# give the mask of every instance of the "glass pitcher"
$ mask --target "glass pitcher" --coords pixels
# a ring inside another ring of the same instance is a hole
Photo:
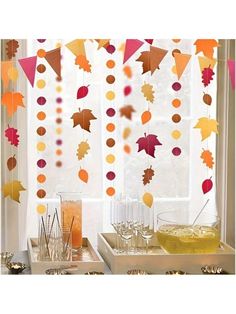
[[[63,229],[71,230],[72,232],[72,246],[73,252],[75,252],[82,248],[82,206],[81,193],[75,192],[60,192],[56,194],[60,197],[61,215],[61,224]]]

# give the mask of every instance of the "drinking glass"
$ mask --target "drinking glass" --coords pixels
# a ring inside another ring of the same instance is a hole
[[[150,240],[153,238],[154,232],[154,213],[153,208],[150,208],[145,205],[141,202],[139,203],[140,209],[140,225],[139,232],[141,236],[145,242],[145,253],[148,254],[148,248]]]
[[[120,197],[114,197],[110,202],[110,222],[116,233],[115,245],[114,250],[117,253],[121,253],[123,252],[122,247],[122,240],[120,234],[120,232],[121,222],[119,209]]]
[[[125,249],[126,254],[129,254],[129,242],[130,244],[133,236],[133,225],[132,208],[132,204],[131,199],[126,196],[122,198],[122,199],[119,203],[119,218],[120,224],[119,229],[119,233],[121,237],[124,241],[126,250]]]
[[[61,221],[62,229],[64,229],[70,230],[71,228],[72,234],[72,247],[73,253],[77,253],[82,247],[82,205],[81,194],[77,192],[59,192],[58,194],[60,198],[61,208]]]

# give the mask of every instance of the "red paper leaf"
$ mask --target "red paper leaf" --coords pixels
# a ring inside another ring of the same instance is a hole
[[[154,154],[155,152],[155,146],[158,145],[162,145],[159,140],[158,140],[156,135],[152,134],[150,134],[146,136],[146,133],[144,133],[144,137],[140,137],[136,143],[139,145],[138,150],[138,152],[145,150],[146,154],[147,154],[155,158]]]
[[[17,134],[18,130],[14,128],[9,127],[9,124],[8,127],[5,131],[5,135],[10,143],[12,144],[10,145],[13,145],[17,147],[19,142],[19,135]]]
[[[203,181],[202,186],[202,190],[204,194],[205,194],[211,190],[213,186],[213,183],[211,179],[207,179]]]
[[[204,85],[204,87],[208,86],[210,83],[212,79],[213,81],[213,77],[215,73],[213,71],[210,67],[210,65],[208,68],[204,68],[202,72],[202,82]]]
[[[79,99],[83,98],[87,96],[89,90],[88,89],[89,85],[87,86],[82,86],[78,89],[77,94],[77,99]]]
[[[131,93],[132,89],[131,90],[131,86],[125,86],[124,91],[124,95],[127,96]]]

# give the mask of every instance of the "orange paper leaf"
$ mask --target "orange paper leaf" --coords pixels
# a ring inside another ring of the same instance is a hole
[[[122,108],[120,108],[119,112],[120,110],[120,114],[121,118],[123,116],[125,116],[127,119],[132,120],[132,113],[136,111],[135,110],[132,105],[127,105],[123,106]]]
[[[24,96],[20,93],[16,92],[6,92],[6,93],[2,95],[2,99],[1,101],[3,106],[4,104],[7,108],[7,113],[9,117],[13,117],[12,116],[17,110],[18,106],[24,107],[23,100]]]
[[[205,57],[212,59],[214,54],[214,48],[219,46],[217,41],[214,39],[197,39],[194,44],[196,46],[196,50],[195,54],[199,54],[197,53],[202,52]]]
[[[130,78],[128,79],[132,78],[132,70],[130,66],[129,65],[125,65],[127,66],[124,66],[123,70],[124,74],[128,77],[126,78]]]
[[[152,170],[152,166],[150,166],[150,167],[144,170],[143,179],[143,183],[144,185],[149,184],[152,179],[152,177],[153,177],[155,173],[153,169]]]
[[[86,130],[86,131],[90,132],[90,120],[93,120],[98,119],[92,114],[92,110],[88,109],[84,109],[81,111],[79,107],[79,112],[74,113],[71,118],[71,120],[72,118],[74,123],[73,127],[80,125],[82,129]]]
[[[80,66],[79,67],[79,68],[84,70],[86,72],[91,72],[91,65],[87,59],[86,56],[82,55],[78,55],[75,60],[75,64]]]
[[[86,183],[88,182],[88,177],[89,179],[88,172],[86,170],[81,168],[79,171],[78,175],[81,180]]]
[[[152,116],[150,111],[144,111],[141,116],[142,125],[143,124],[144,124],[151,120],[151,118]]]
[[[214,164],[213,157],[212,158],[212,153],[208,150],[203,150],[203,151],[200,157],[203,159],[203,163],[205,163],[207,167],[212,169]]]

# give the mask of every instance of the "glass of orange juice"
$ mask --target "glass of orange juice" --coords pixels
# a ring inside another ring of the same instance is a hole
[[[61,224],[63,229],[71,230],[70,229],[72,227],[71,231],[72,235],[72,246],[73,252],[77,252],[78,250],[82,248],[82,205],[81,194],[77,192],[59,192],[58,194],[60,198],[61,208]]]

